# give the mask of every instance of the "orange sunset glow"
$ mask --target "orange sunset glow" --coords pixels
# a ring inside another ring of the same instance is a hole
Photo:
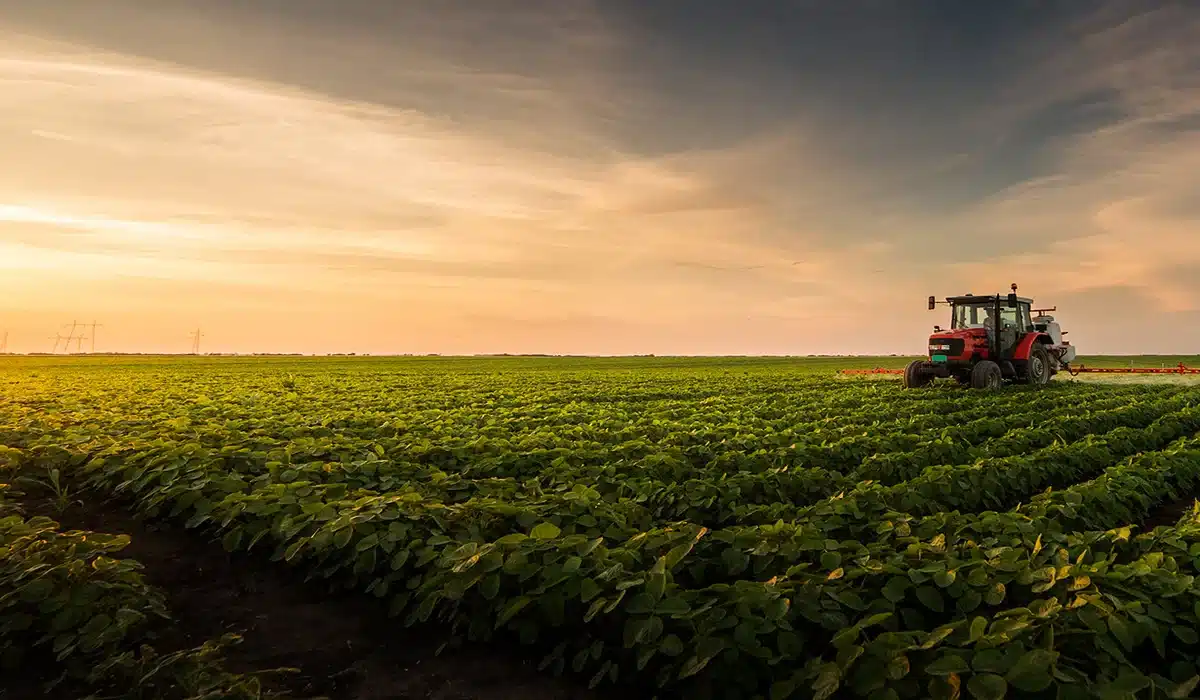
[[[853,31],[834,42],[823,28],[851,21],[826,10],[810,16],[717,9],[669,19],[635,3],[593,1],[432,3],[310,2],[113,2],[0,0],[0,325],[15,352],[48,352],[63,323],[100,321],[99,350],[185,353],[198,326],[211,352],[694,354],[920,353],[934,318],[924,307],[925,296],[1006,291],[1012,281],[1041,303],[1054,304],[1076,343],[1094,353],[1185,352],[1200,348],[1200,16],[1186,4],[1097,3],[1028,24],[932,17],[895,7],[855,16]],[[987,42],[971,38],[981,22],[995,27]]]

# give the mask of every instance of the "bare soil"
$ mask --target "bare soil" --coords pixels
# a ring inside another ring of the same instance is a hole
[[[1159,526],[1175,525],[1186,513],[1190,511],[1198,495],[1189,495],[1178,500],[1163,505],[1154,510],[1142,524],[1142,532],[1148,532]]]
[[[228,650],[227,668],[238,673],[285,667],[299,669],[299,673],[281,676],[267,684],[303,697],[325,696],[333,700],[398,700],[403,699],[466,700],[605,700],[616,694],[587,691],[583,682],[573,678],[555,678],[538,672],[534,663],[510,650],[488,646],[468,646],[436,654],[446,636],[437,629],[410,629],[386,615],[383,603],[363,594],[333,594],[317,583],[305,583],[285,567],[242,555],[229,555],[220,545],[168,524],[145,522],[100,499],[56,514],[44,500],[27,500],[23,505],[29,514],[50,516],[67,528],[129,535],[132,541],[122,554],[142,563],[147,581],[164,591],[176,623],[162,642],[167,649],[194,647],[229,632],[243,635],[243,643]],[[0,698],[17,700],[50,698],[33,679],[44,671],[35,665],[6,680]],[[624,689],[624,698],[641,696]]]

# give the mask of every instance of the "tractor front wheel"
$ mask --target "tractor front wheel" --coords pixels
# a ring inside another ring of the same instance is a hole
[[[1028,384],[1038,386],[1045,385],[1050,381],[1052,372],[1050,355],[1043,345],[1036,343],[1032,346],[1027,364],[1025,380]]]
[[[1002,381],[1002,374],[999,365],[994,362],[988,360],[984,360],[977,363],[972,370],[971,377],[971,386],[975,389],[979,389],[994,390],[1000,388]]]
[[[904,384],[905,388],[918,388],[926,386],[932,382],[933,377],[923,372],[923,361],[915,360],[908,365],[904,372]]]

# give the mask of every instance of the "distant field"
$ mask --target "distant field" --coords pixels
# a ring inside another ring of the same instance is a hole
[[[1200,516],[1190,507],[1200,490],[1200,383],[1054,380],[1050,385],[981,393],[948,384],[907,392],[895,378],[869,382],[835,375],[838,368],[903,367],[909,358],[420,358],[8,357],[0,359],[0,547],[11,553],[0,570],[0,647],[5,659],[32,658],[7,682],[34,688],[21,697],[177,697],[166,690],[206,677],[210,697],[255,698],[248,678],[194,650],[158,677],[140,672],[128,655],[147,642],[185,650],[229,630],[246,632],[227,667],[298,666],[299,677],[266,678],[267,687],[294,696],[508,698],[598,698],[601,694],[701,698],[1135,697],[1184,696],[1200,682]],[[1087,364],[1158,366],[1200,357],[1084,358]],[[75,695],[40,695],[36,684],[65,671]]]

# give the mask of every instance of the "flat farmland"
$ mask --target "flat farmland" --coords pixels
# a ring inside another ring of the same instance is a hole
[[[536,698],[562,697],[815,698],[1188,697],[1200,679],[1200,511],[1200,381],[1053,380],[1047,388],[1011,387],[990,394],[947,385],[907,392],[896,378],[837,377],[847,367],[902,367],[908,358],[13,358],[0,358],[0,492],[0,654],[21,671],[16,697],[48,697],[44,682],[64,675],[55,692],[135,697]],[[1181,358],[1135,358],[1138,366],[1200,362]],[[1119,366],[1131,358],[1083,358],[1086,365]]]

